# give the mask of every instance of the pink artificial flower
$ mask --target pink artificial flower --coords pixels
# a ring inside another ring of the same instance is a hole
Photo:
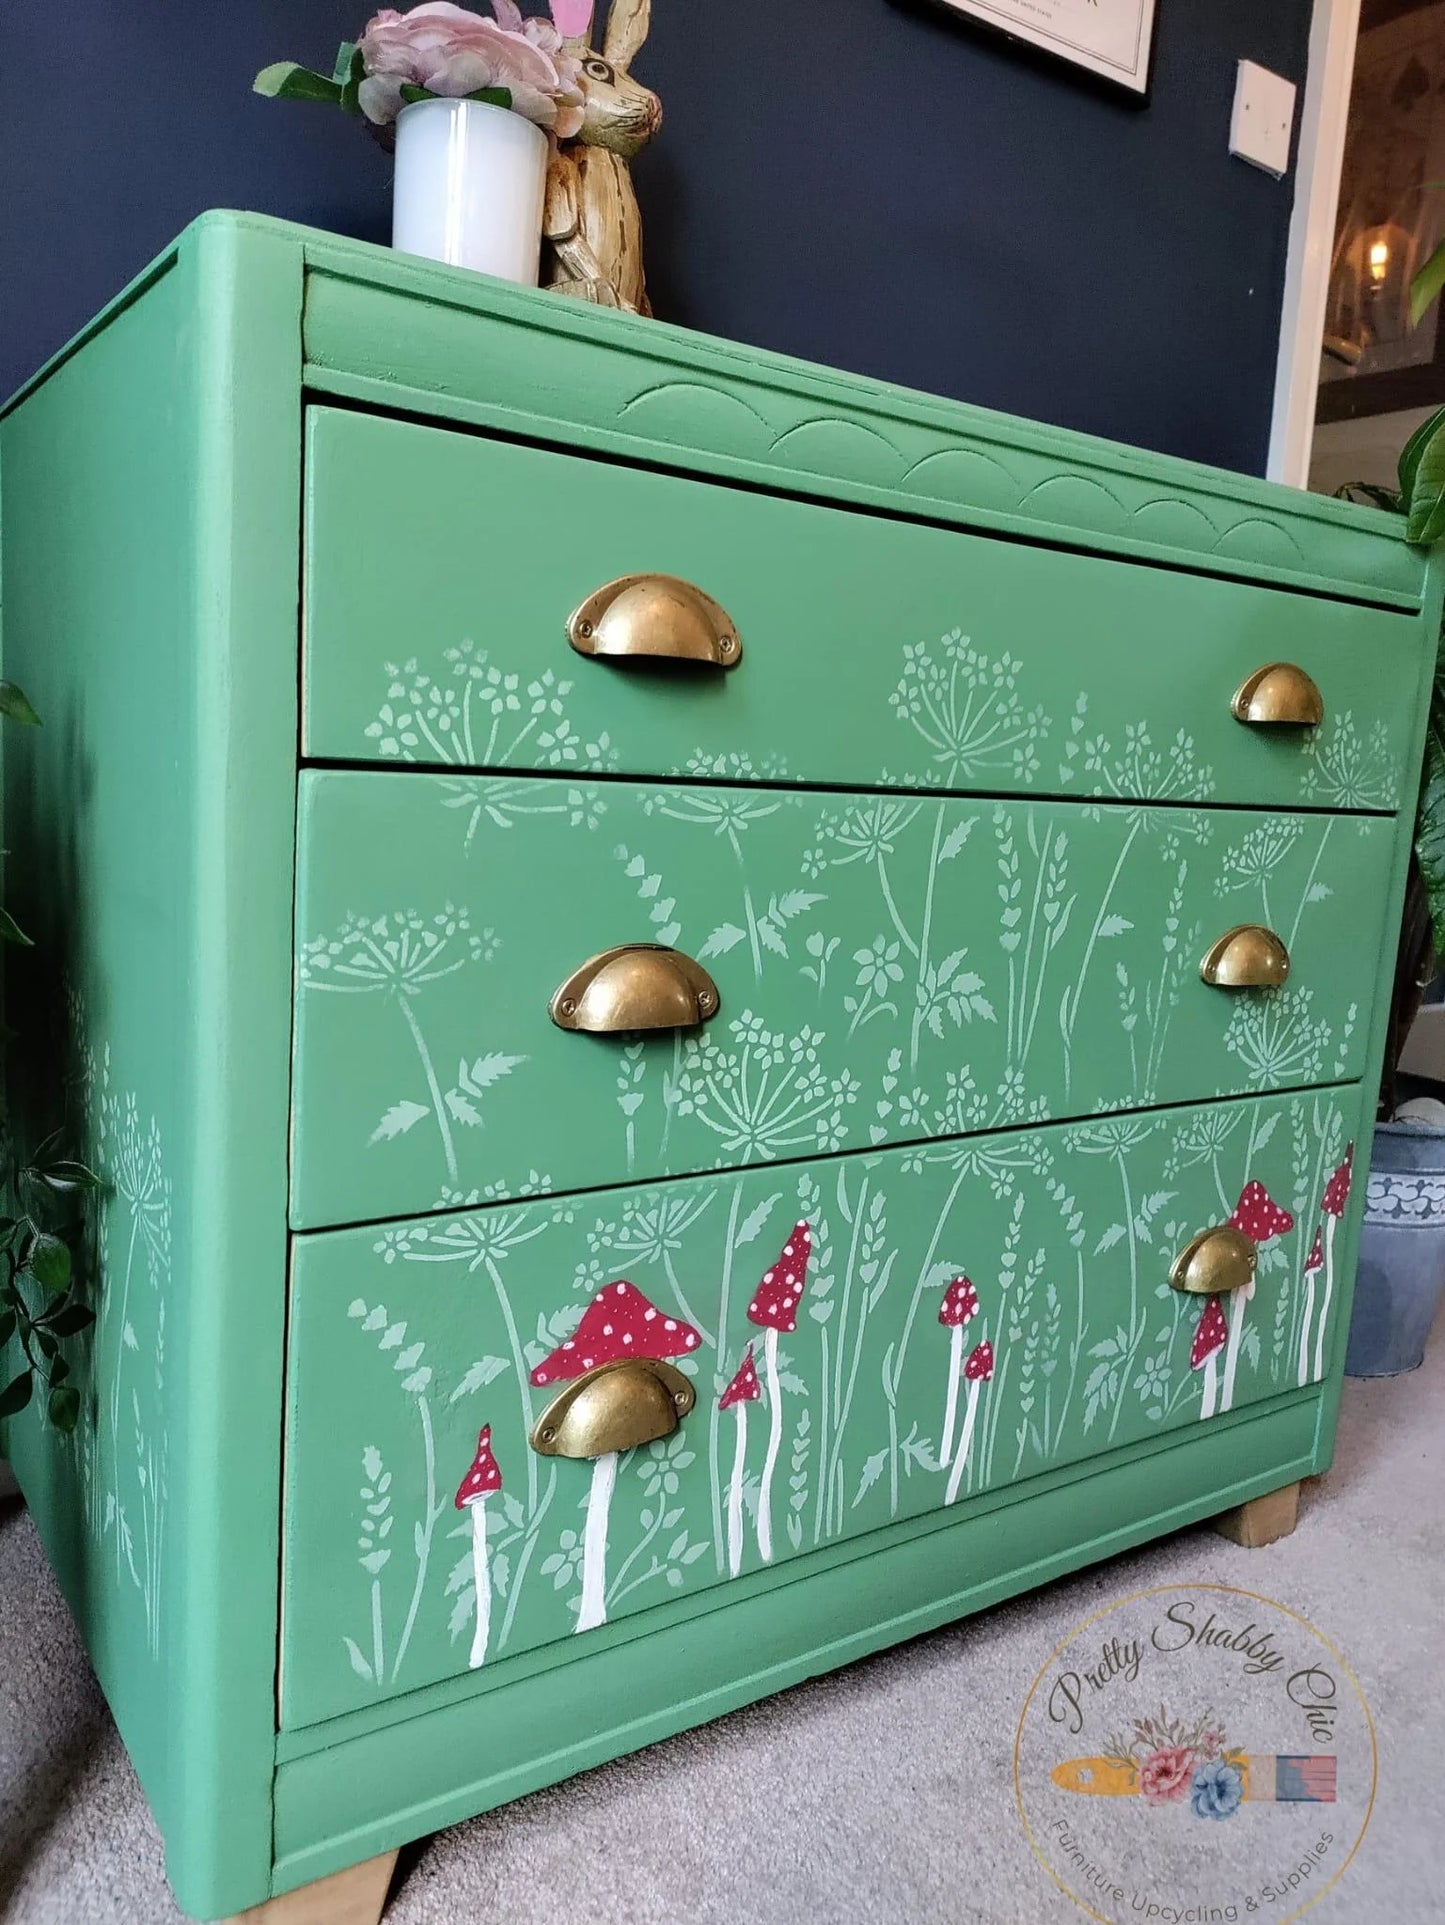
[[[449,0],[425,0],[405,13],[383,8],[369,21],[358,43],[366,72],[359,89],[359,103],[366,116],[378,125],[393,121],[403,105],[401,87],[411,84],[439,97],[464,97],[484,89],[505,88],[510,92],[513,110],[565,138],[580,129],[583,105],[577,60],[561,52],[560,36],[549,21],[524,21],[513,0],[500,0],[495,21]]]
[[[1139,1769],[1139,1789],[1146,1802],[1153,1806],[1183,1799],[1188,1792],[1195,1767],[1194,1753],[1186,1747],[1165,1747],[1155,1751],[1144,1760]]]

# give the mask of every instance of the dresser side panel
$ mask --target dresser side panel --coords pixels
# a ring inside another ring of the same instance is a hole
[[[213,216],[187,231],[174,266],[31,390],[3,425],[7,669],[30,693],[46,725],[6,744],[13,907],[34,929],[46,1021],[29,1025],[30,991],[11,971],[10,1009],[27,1008],[26,1057],[65,1062],[82,1145],[109,1185],[98,1218],[97,1340],[70,1345],[88,1397],[75,1443],[63,1445],[30,1414],[10,1428],[18,1472],[166,1841],[168,1872],[182,1906],[202,1918],[236,1912],[268,1895],[271,1860],[289,1033],[299,458],[299,261],[284,240]],[[11,1067],[27,1129],[45,1128],[44,1077]]]
[[[7,1449],[147,1795],[164,1826],[175,1813],[178,1788],[171,1734],[178,1707],[178,1638],[186,1549],[175,1506],[184,1333],[181,1327],[195,1233],[187,1157],[187,1044],[192,1004],[185,934],[194,917],[188,824],[178,798],[191,778],[195,708],[188,619],[195,581],[189,529],[193,474],[184,443],[195,371],[194,333],[183,272],[174,266],[26,397],[0,430],[6,673],[25,689],[43,719],[41,729],[5,728],[7,902],[37,947],[7,954],[7,1077],[18,1142],[29,1147],[60,1124],[108,1186],[92,1217],[86,1294],[98,1314],[94,1331],[63,1346],[84,1399],[78,1429],[68,1442],[42,1420],[38,1400],[9,1426]]]

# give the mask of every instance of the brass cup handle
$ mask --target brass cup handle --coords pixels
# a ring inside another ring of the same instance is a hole
[[[1248,725],[1270,727],[1281,726],[1316,727],[1324,720],[1323,698],[1317,684],[1304,670],[1291,663],[1277,662],[1262,666],[1245,679],[1232,697],[1231,710],[1237,720]]]
[[[568,640],[577,653],[600,658],[642,658],[684,660],[731,670],[739,663],[743,647],[735,625],[719,603],[688,581],[666,574],[632,574],[608,582],[589,595],[572,614],[567,625]]]
[[[544,1456],[590,1459],[639,1446],[669,1435],[694,1406],[697,1393],[688,1378],[666,1361],[637,1357],[605,1363],[575,1378],[548,1404],[529,1433],[532,1449]]]
[[[1205,984],[1226,988],[1277,987],[1287,980],[1291,965],[1287,947],[1280,937],[1263,925],[1245,924],[1229,929],[1215,941],[1201,961],[1200,974]]]
[[[716,1014],[721,1000],[715,982],[701,965],[678,950],[656,944],[631,944],[608,949],[589,958],[556,989],[548,1006],[553,1022],[565,1030],[610,1033],[694,1027]]]
[[[1194,1237],[1177,1255],[1170,1271],[1169,1284],[1175,1290],[1194,1295],[1217,1295],[1244,1288],[1254,1280],[1258,1251],[1257,1245],[1243,1232],[1227,1224],[1208,1228]]]

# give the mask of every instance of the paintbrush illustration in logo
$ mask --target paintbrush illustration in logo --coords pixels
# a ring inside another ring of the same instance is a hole
[[[1191,1722],[1168,1717],[1162,1706],[1156,1716],[1135,1720],[1128,1736],[1114,1735],[1107,1740],[1103,1754],[1066,1760],[1051,1768],[1051,1782],[1063,1790],[1094,1797],[1140,1796],[1150,1806],[1187,1802],[1194,1816],[1215,1819],[1231,1818],[1243,1803],[1335,1803],[1337,1786],[1337,1758],[1333,1755],[1248,1754],[1227,1744],[1224,1728],[1209,1710]]]
[[[1335,1803],[1337,1758],[1333,1755],[1252,1755],[1230,1752],[1223,1763],[1239,1773],[1241,1801]],[[1053,1767],[1049,1777],[1061,1789],[1093,1796],[1113,1797],[1144,1794],[1140,1773],[1145,1762],[1125,1764],[1113,1757],[1097,1756],[1067,1760]],[[1192,1771],[1184,1782],[1186,1790],[1195,1775]],[[1171,1802],[1168,1797],[1157,1797],[1150,1802]]]

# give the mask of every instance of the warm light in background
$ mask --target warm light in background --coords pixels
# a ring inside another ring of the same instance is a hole
[[[1376,284],[1382,283],[1387,276],[1390,258],[1390,250],[1388,242],[1383,239],[1375,239],[1368,248],[1368,270],[1371,281]]]

